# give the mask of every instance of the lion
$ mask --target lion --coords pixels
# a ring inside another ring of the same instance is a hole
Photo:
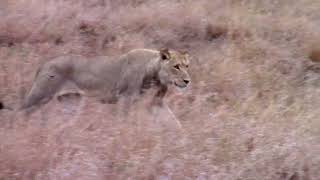
[[[166,94],[169,85],[173,85],[179,88],[183,88],[187,87],[191,80],[187,70],[190,62],[188,53],[171,50],[165,48],[160,50],[142,49],[135,49],[130,51],[125,54],[115,58],[104,56],[97,56],[92,58],[88,58],[78,55],[65,55],[54,58],[43,64],[38,70],[34,79],[31,89],[21,105],[20,109],[25,109],[33,106],[47,103],[66,83],[72,83],[82,91],[86,93],[95,92],[99,92],[102,101],[111,104],[117,103],[120,96],[132,96],[142,94],[144,90],[153,87],[157,87],[153,100],[157,104],[162,104],[162,100]]]

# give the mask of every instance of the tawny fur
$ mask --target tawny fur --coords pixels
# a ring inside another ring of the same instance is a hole
[[[153,99],[161,104],[163,98],[167,91],[168,85],[173,84],[181,88],[185,88],[190,81],[189,73],[187,72],[189,61],[187,54],[167,49],[163,49],[159,51],[146,49],[135,49],[117,58],[112,58],[105,56],[101,56],[92,58],[88,58],[77,55],[68,55],[55,58],[49,61],[39,68],[36,74],[31,90],[23,102],[21,107],[22,109],[48,102],[60,89],[67,82],[72,83],[85,92],[99,92],[103,100],[108,103],[116,103],[118,99],[121,95],[131,96],[140,94],[146,88],[150,87],[150,84],[154,84],[158,89]]]

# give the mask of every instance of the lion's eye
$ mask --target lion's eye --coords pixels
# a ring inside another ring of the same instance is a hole
[[[180,69],[179,65],[175,65],[174,68],[179,70]]]

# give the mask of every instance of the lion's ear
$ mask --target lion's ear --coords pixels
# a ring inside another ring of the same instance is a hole
[[[169,60],[170,58],[170,53],[168,48],[164,48],[160,49],[160,56],[162,60]]]

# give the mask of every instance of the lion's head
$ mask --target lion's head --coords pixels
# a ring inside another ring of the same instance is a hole
[[[191,81],[190,77],[187,71],[189,66],[189,56],[188,54],[184,52],[180,52],[172,50],[168,50],[167,48],[160,50],[161,68],[159,72],[159,79],[162,85],[163,84],[173,84],[177,87],[181,88],[185,88]]]

